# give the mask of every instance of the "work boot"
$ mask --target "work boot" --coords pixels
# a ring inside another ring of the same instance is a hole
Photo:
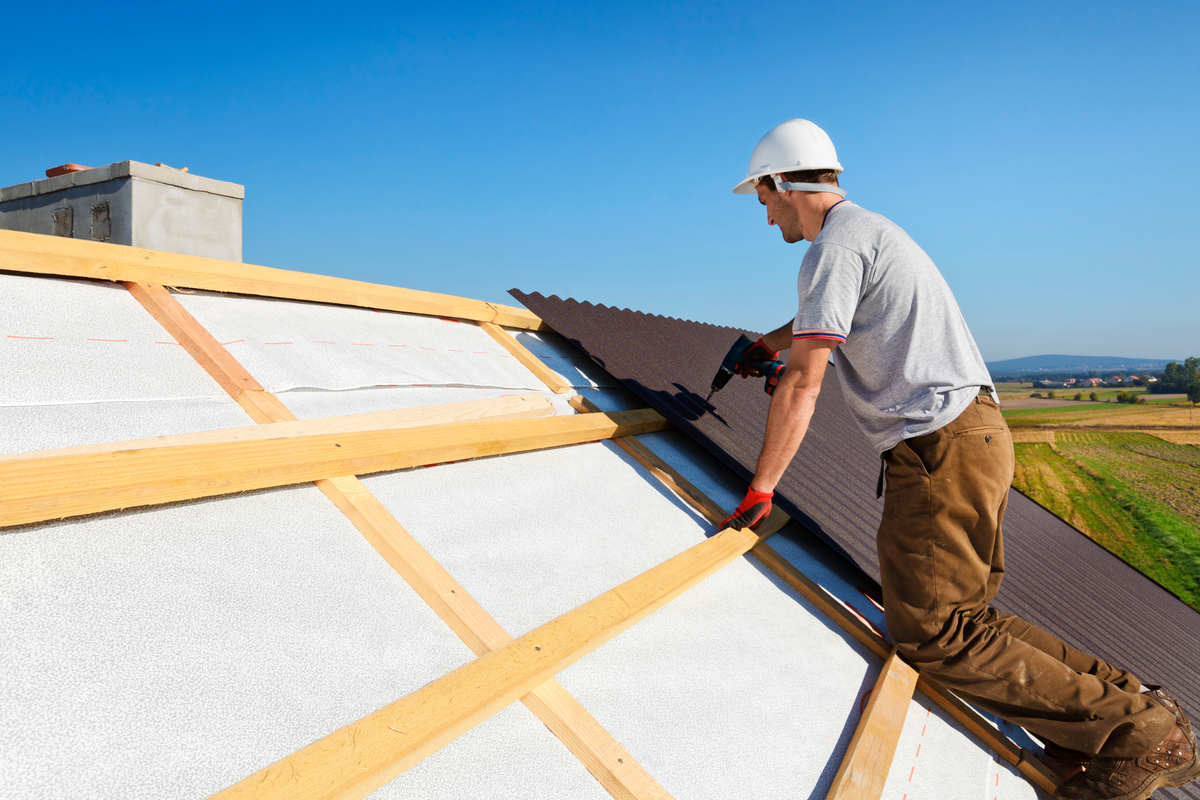
[[[1147,687],[1152,698],[1175,715],[1176,723],[1166,738],[1150,752],[1136,759],[1122,759],[1098,756],[1092,759],[1083,771],[1069,778],[1058,786],[1054,796],[1066,800],[1146,800],[1159,787],[1180,787],[1200,777],[1200,762],[1190,724],[1176,701],[1160,687]]]
[[[1046,741],[1043,753],[1043,761],[1059,778],[1060,782],[1066,780],[1083,771],[1093,757],[1085,753],[1060,746],[1052,742]]]
[[[1145,685],[1145,689],[1149,690],[1150,697],[1175,715],[1177,722],[1184,730],[1190,742],[1195,743],[1195,735],[1177,700],[1163,689],[1163,687],[1155,685]]]

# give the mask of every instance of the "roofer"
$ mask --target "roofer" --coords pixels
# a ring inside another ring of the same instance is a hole
[[[1143,686],[1133,674],[1075,649],[1020,618],[989,607],[1004,576],[1001,525],[1014,468],[1014,448],[986,367],[949,287],[927,254],[896,224],[847,200],[837,181],[842,169],[829,136],[814,123],[796,118],[771,129],[754,148],[746,177],[732,191],[756,195],[787,243],[811,242],[798,270],[798,312],[793,320],[758,340],[743,353],[737,370],[743,377],[764,375],[756,366],[790,348],[785,371],[772,373],[766,388],[772,395],[763,446],[747,496],[721,527],[754,527],[769,514],[774,490],[807,432],[828,360],[832,358],[847,405],[882,459],[879,492],[886,472],[886,497],[877,539],[887,631],[905,660],[974,704],[1023,727],[1047,742],[1046,755],[1069,775],[1055,795],[1064,798],[1146,799],[1157,788],[1182,786],[1200,775],[1193,732],[1177,702],[1160,687]]]

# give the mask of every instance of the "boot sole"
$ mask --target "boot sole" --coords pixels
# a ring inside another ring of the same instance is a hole
[[[1159,786],[1171,788],[1176,788],[1184,786],[1200,777],[1200,753],[1194,751],[1193,761],[1189,770],[1181,776],[1174,776],[1162,775],[1164,781]]]
[[[1149,790],[1142,794],[1129,794],[1130,800],[1148,800],[1157,788],[1178,788],[1188,784],[1200,777],[1200,752],[1195,752],[1189,769],[1182,774],[1173,775],[1163,774],[1151,781]]]

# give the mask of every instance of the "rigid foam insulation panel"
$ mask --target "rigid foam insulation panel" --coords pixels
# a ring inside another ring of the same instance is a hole
[[[882,664],[748,559],[738,559],[559,675],[564,685],[671,792],[679,798],[805,796],[834,773],[853,728],[852,712]],[[366,477],[366,485],[509,632],[518,636],[701,542],[713,529],[610,441]]]
[[[439,677],[473,658],[471,653],[318,490],[309,485],[10,530],[0,534],[0,690],[0,798],[203,798]],[[600,797],[604,794],[583,766],[522,706],[494,718],[445,753],[376,793],[380,797]]]
[[[281,392],[297,388],[348,389],[378,386],[446,385],[501,388],[539,391],[547,387],[476,324],[423,316],[302,302],[196,292],[176,294],[177,298],[268,391]]]
[[[0,363],[4,363],[4,380],[0,382],[0,406],[85,403],[226,397],[226,393],[123,287],[109,283],[0,274]]]

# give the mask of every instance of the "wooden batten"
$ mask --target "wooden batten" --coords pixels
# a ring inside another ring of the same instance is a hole
[[[886,661],[834,779],[827,800],[878,800],[882,795],[898,742],[917,682],[917,673],[893,652]]]
[[[667,423],[656,411],[644,409],[628,412],[498,421],[478,421],[411,429],[307,435],[265,440],[178,445],[67,456],[29,457],[0,462],[0,485],[5,485],[5,502],[0,508],[0,527],[72,516],[294,484],[326,478],[364,474],[574,444],[663,429]]]
[[[452,296],[288,270],[77,239],[0,230],[0,270],[34,274],[119,281],[325,303],[495,323],[509,327],[534,330],[547,330],[540,318],[525,309]]]
[[[226,349],[161,285],[124,281],[123,285],[195,360],[232,396],[248,390],[263,391],[262,387]]]
[[[573,390],[571,385],[519,342],[507,331],[498,325],[486,322],[480,322],[478,326],[487,333],[549,388],[557,394],[565,394]]]
[[[365,797],[431,753],[489,717],[747,551],[758,541],[758,535],[748,529],[724,531],[521,637],[461,667],[405,697],[321,739],[214,796],[226,800],[241,798],[304,800]]]
[[[530,394],[372,412],[307,420],[278,421],[274,423],[118,442],[113,442],[18,454],[0,455],[0,462],[34,458],[43,458],[191,445],[259,441],[325,434],[360,432],[387,429],[398,430],[480,420],[526,419],[553,416],[554,405],[541,394]]]

